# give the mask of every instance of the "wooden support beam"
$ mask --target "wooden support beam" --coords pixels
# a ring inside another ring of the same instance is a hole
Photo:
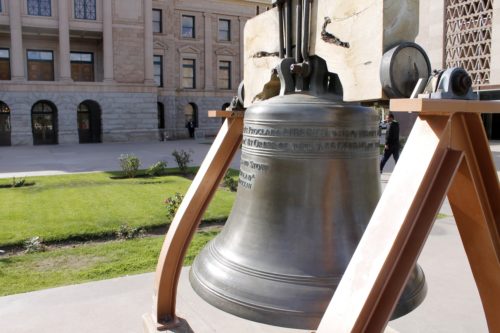
[[[154,307],[152,319],[157,330],[163,330],[180,324],[175,312],[177,287],[183,260],[190,242],[206,209],[217,189],[221,180],[228,168],[231,161],[241,142],[242,137],[243,117],[234,117],[226,119],[191,185],[188,190],[170,226],[161,251],[156,271],[154,290]],[[145,318],[145,323],[148,328],[152,325]]]
[[[244,111],[236,111],[216,110],[209,110],[208,113],[208,117],[212,117],[213,118],[217,117],[222,118],[240,118],[244,117]]]
[[[459,114],[454,122],[453,135],[451,142],[452,147],[463,150],[466,158],[453,182],[448,195],[449,200],[466,253],[480,296],[488,326],[490,332],[500,332],[500,193],[497,173],[495,169],[491,155],[486,148],[488,143],[479,114]]]
[[[478,287],[490,332],[500,332],[500,255],[500,186],[480,117],[480,112],[491,112],[500,113],[500,103],[490,102],[447,100],[395,100],[390,102],[392,111],[412,111],[420,113],[399,161],[346,271],[318,328],[318,333],[335,332],[382,332],[385,327],[430,231],[436,215],[447,192],[452,207],[457,225]]]
[[[390,102],[390,109],[394,112],[402,111],[407,112],[424,112],[426,116],[433,115],[450,115],[457,112],[466,113],[497,113],[500,108],[500,101],[488,101],[466,100],[447,100],[425,99],[418,98],[420,99],[392,99]]]

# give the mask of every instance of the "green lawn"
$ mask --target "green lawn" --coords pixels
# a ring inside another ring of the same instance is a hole
[[[73,239],[87,239],[116,233],[120,225],[150,227],[168,224],[163,200],[176,192],[185,193],[191,181],[176,175],[148,178],[120,179],[109,178],[117,173],[97,173],[36,177],[26,178],[27,182],[35,182],[34,186],[15,188],[0,188],[0,246],[22,244],[25,240],[38,235],[46,242]],[[236,194],[222,188],[217,193],[205,215],[204,220],[225,219],[228,215]],[[0,185],[10,183],[11,179],[1,179]]]
[[[106,279],[127,275],[154,271],[155,269],[164,236],[157,236],[123,241],[113,241],[102,243],[95,243],[73,247],[61,248],[43,252],[11,256],[4,258],[0,258],[0,296],[83,282]],[[198,232],[195,236],[188,251],[184,265],[190,265],[196,255],[203,246],[219,232],[216,230],[204,232]]]

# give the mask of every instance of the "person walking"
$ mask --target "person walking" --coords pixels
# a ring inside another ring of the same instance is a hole
[[[380,163],[380,172],[381,174],[386,163],[389,159],[391,155],[392,155],[396,163],[397,163],[399,156],[400,145],[399,144],[399,123],[395,119],[393,113],[389,113],[386,117],[386,121],[388,125],[386,132],[384,152],[382,159]]]

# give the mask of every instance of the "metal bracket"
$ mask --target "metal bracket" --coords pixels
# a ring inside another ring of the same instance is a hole
[[[434,72],[429,79],[422,95],[422,97],[428,97],[432,99],[452,99],[473,100],[477,100],[478,98],[477,94],[472,91],[472,80],[468,73],[463,68],[455,67],[444,70]]]
[[[280,95],[283,95],[291,93],[295,91],[295,82],[290,69],[295,62],[294,58],[285,58],[280,61],[276,69],[280,80]]]

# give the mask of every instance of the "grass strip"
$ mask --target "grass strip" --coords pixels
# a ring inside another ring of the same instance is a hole
[[[122,224],[135,227],[151,228],[168,225],[164,200],[177,192],[184,194],[191,183],[189,179],[176,175],[145,178],[111,179],[121,173],[95,173],[54,176],[30,177],[28,181],[36,183],[32,187],[0,188],[0,247],[22,245],[25,240],[37,236],[41,237],[45,243],[50,243],[71,240],[84,240],[108,237],[116,232]],[[236,194],[225,189],[219,189],[203,217],[203,221],[223,220],[227,218]],[[11,179],[0,180],[0,185],[11,182]]]
[[[154,271],[165,236],[155,236],[129,240],[113,241],[52,249],[45,252],[17,255],[4,258],[0,257],[0,296],[26,292],[66,285],[113,278],[117,277]],[[206,243],[218,234],[219,229],[215,228],[209,231],[201,231],[196,234],[192,241],[183,265],[190,265],[199,251],[204,247]]]

